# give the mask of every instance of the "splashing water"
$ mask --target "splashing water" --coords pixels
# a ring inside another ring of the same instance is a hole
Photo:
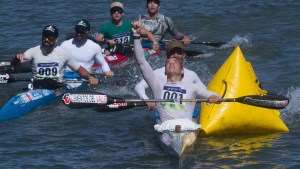
[[[298,104],[299,104],[300,98],[300,88],[290,88],[287,93],[286,96],[288,99],[289,97],[289,105],[284,109],[283,110],[281,115],[286,124],[291,127],[299,127],[300,123],[300,108]]]
[[[234,37],[233,37],[231,41],[226,44],[223,45],[219,48],[224,49],[237,46],[242,46],[251,48],[252,46],[252,44],[250,40],[250,35],[245,35],[244,37],[237,35]]]

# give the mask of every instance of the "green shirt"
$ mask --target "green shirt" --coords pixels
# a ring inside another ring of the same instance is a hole
[[[104,24],[97,32],[104,35],[104,39],[113,39],[117,42],[115,43],[133,43],[133,34],[131,28],[131,24],[130,22],[126,20],[122,20],[122,24],[121,26],[117,26],[112,23],[111,21]]]

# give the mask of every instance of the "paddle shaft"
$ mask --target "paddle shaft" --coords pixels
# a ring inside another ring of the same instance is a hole
[[[10,83],[26,81],[29,82],[33,82],[33,79],[29,78],[12,78],[4,79],[0,77],[0,84],[6,84]],[[104,85],[116,85],[121,86],[119,85],[124,85],[124,84],[123,80],[122,82],[114,82],[100,81],[99,84]],[[81,80],[63,80],[62,83],[79,83],[88,82],[88,80],[83,79]]]
[[[0,66],[0,73],[27,73],[32,71],[31,67],[27,66],[21,66],[23,65],[18,66],[14,66],[6,65],[4,66]]]
[[[8,78],[6,83],[10,83],[19,82],[24,81],[31,82],[34,80],[30,78]],[[78,83],[87,82],[87,80],[63,80],[62,83]],[[5,83],[1,83],[4,84],[5,84]]]
[[[209,102],[209,99],[145,99],[147,100],[139,99],[124,99],[114,98],[101,93],[95,92],[91,92],[87,93],[66,93],[63,98],[67,106],[71,108],[81,108],[94,107],[103,106],[115,103],[122,103],[127,104],[125,103],[154,102],[172,102],[176,103],[189,102],[193,102],[197,103],[204,102]],[[245,96],[236,98],[231,98],[219,99],[217,103],[226,102],[236,102],[253,106],[262,107],[272,109],[282,109],[286,107],[290,100],[282,96],[274,95],[266,95],[262,96],[258,95],[249,95]]]
[[[190,44],[198,44],[211,46],[216,47],[222,47],[220,46],[227,44],[224,42],[199,42],[191,41]],[[164,42],[169,42],[172,40],[164,40]]]
[[[251,95],[249,96],[245,96],[237,98],[229,98],[219,99],[217,103],[226,102],[236,102],[240,103],[254,106],[267,108],[272,109],[282,109],[286,107],[288,105],[289,101],[288,99],[282,96],[265,96]],[[145,100],[135,99],[125,99],[124,102],[176,102],[174,103],[191,102],[199,103],[203,102],[209,102],[209,99],[149,99]],[[113,98],[112,102],[122,102],[122,100],[114,99]]]
[[[191,42],[191,44],[199,44],[211,46],[215,47],[219,47],[226,44],[225,42]]]
[[[10,66],[11,65],[10,61],[1,61],[0,64],[0,66]]]

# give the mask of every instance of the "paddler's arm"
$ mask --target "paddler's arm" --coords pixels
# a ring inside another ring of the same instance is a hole
[[[25,57],[25,55],[23,54],[17,54],[11,61],[11,63],[10,61],[11,66],[16,66],[20,64],[21,63],[21,59],[22,61]]]
[[[88,80],[90,84],[94,85],[98,84],[98,79],[92,76],[86,69],[81,66],[77,69],[76,73],[77,72],[82,78],[84,78]]]
[[[201,87],[201,86],[195,84],[195,85],[191,87],[196,87],[197,94],[196,92],[197,98],[205,98],[209,99],[209,102],[206,104],[213,103],[218,103],[219,99],[221,99],[221,96],[209,90],[205,87]]]
[[[95,38],[97,41],[103,41],[104,37],[104,35],[100,33],[98,34],[97,35]]]
[[[101,68],[105,75],[106,76],[110,77],[113,76],[114,76],[114,74],[110,69],[110,68],[108,64],[104,58],[102,52],[102,50],[100,46],[96,47],[98,48],[97,51],[97,55],[95,57],[97,63],[101,65]]]
[[[138,83],[134,88],[134,89],[136,93],[139,97],[141,99],[149,99],[149,98],[146,94],[146,88],[148,88],[149,87],[145,80],[144,79]],[[155,102],[146,102],[147,106],[148,106],[149,110],[152,110],[156,108]]]
[[[152,68],[146,60],[145,56],[144,55],[144,51],[142,47],[140,39],[140,35],[138,34],[140,31],[141,26],[139,21],[136,21],[132,23],[132,31],[134,34],[134,47],[135,57],[139,65],[139,67],[142,73],[143,77],[151,89],[152,91],[156,89],[158,84],[155,79],[155,75],[153,70]]]
[[[159,45],[156,39],[155,40],[155,36],[149,31],[148,31],[140,26],[138,27],[140,27],[139,30],[140,28],[139,32],[142,36],[146,36],[147,37],[149,41],[151,41],[153,45],[152,48],[155,50],[159,50]],[[140,24],[141,24],[142,20],[141,15],[139,15],[139,18],[137,22]]]
[[[96,41],[100,42],[99,43],[104,41],[104,35],[100,33],[95,37]],[[106,40],[110,45],[114,45],[117,43],[113,40]]]
[[[149,99],[149,98],[146,94],[146,88],[147,88],[149,87],[145,80],[143,78],[143,80],[139,82],[139,83],[135,85],[134,89],[135,93],[139,96],[140,99]]]
[[[141,35],[146,37],[150,40],[148,41],[151,41],[153,45],[152,48],[155,50],[159,50],[159,45],[154,36],[152,33],[142,28],[141,27],[140,33]]]
[[[175,28],[172,32],[171,30],[171,34],[175,37],[174,38],[178,40],[182,40],[182,41],[185,45],[189,45],[191,42],[190,38],[182,33],[180,32]]]
[[[178,31],[174,25],[174,23],[171,18],[167,17],[167,20],[169,27],[168,26],[168,31],[171,35],[172,34],[173,37],[178,40],[182,40],[185,45],[189,45],[191,41],[190,38],[179,31]]]
[[[11,61],[11,66],[15,66],[19,65],[19,64],[24,62],[31,61],[32,57],[32,55],[34,55],[35,50],[32,48],[28,49],[25,53],[20,53],[15,55],[15,56]]]
[[[70,52],[66,50],[64,50],[65,52],[66,62],[67,60],[66,65],[68,66],[75,72],[77,73],[83,78],[88,80],[90,84],[94,85],[98,84],[98,79],[92,76],[86,69],[79,65],[76,61],[72,56]]]

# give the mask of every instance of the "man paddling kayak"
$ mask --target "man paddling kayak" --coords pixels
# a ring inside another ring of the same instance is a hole
[[[128,20],[124,20],[123,18],[124,14],[124,7],[122,3],[118,2],[114,2],[111,4],[110,15],[112,16],[112,20],[111,21],[104,24],[98,31],[98,35],[96,36],[96,40],[101,41],[105,40],[103,39],[109,39],[107,40],[111,45],[122,44],[131,44],[133,43],[132,36],[131,24]],[[144,29],[141,29],[141,35],[147,37],[153,44],[153,46],[152,46],[154,50],[159,50],[159,46],[152,33]]]
[[[75,30],[75,37],[65,41],[60,45],[63,48],[69,51],[79,64],[83,67],[90,72],[92,71],[92,67],[94,63],[94,61],[100,65],[101,65],[102,72],[103,70],[105,76],[109,76],[109,77],[114,75],[109,66],[105,60],[102,54],[102,50],[100,46],[98,44],[87,38],[90,30],[90,22],[84,19],[77,21],[77,22],[74,28]],[[69,71],[68,69],[68,72],[73,73]]]
[[[172,19],[163,15],[158,12],[160,8],[160,0],[147,0],[146,2],[147,14],[143,15],[141,24],[143,28],[151,32],[155,37],[156,41],[162,41],[166,38],[168,31],[175,39],[179,40],[182,40],[185,45],[186,45],[190,44],[190,40],[188,36],[185,35],[176,29],[172,20]]]
[[[167,59],[172,58],[177,58],[181,63],[182,64],[184,60],[186,55],[183,49],[184,49],[184,45],[180,41],[176,40],[173,40],[168,43],[167,50]],[[188,84],[193,84],[193,83],[197,85],[204,90],[206,90],[206,87],[202,82],[199,77],[195,72],[185,68],[183,68],[184,72],[184,75],[181,80]],[[143,80],[137,84],[134,88],[135,91],[138,96],[142,99],[149,99],[147,95],[146,94],[146,89],[149,87],[145,80]],[[167,78],[165,72],[165,67],[163,67],[158,69],[154,70],[154,73],[156,77],[162,81],[167,81]],[[147,102],[148,108],[150,109],[154,109],[155,107],[155,103],[151,102]]]
[[[58,40],[58,29],[54,26],[48,25],[43,28],[42,34],[42,41],[41,45],[36,46],[29,49],[24,53],[17,54],[13,60],[11,61],[11,65],[15,66],[20,63],[31,61],[32,63],[32,71],[34,80],[33,87],[36,88],[52,88],[59,87],[63,77],[63,73],[66,65],[70,67],[73,71],[75,71],[82,77],[88,80],[90,84],[98,84],[98,79],[93,77],[86,69],[79,65],[69,52],[59,46],[55,46]],[[47,83],[43,82],[45,79]]]
[[[192,83],[188,83],[185,81],[181,81],[184,76],[184,70],[181,63],[177,58],[173,57],[166,60],[165,67],[165,73],[167,77],[167,81],[162,80],[157,77],[149,64],[146,60],[144,56],[143,49],[139,40],[140,36],[139,34],[140,22],[137,21],[133,23],[134,41],[134,45],[135,57],[138,63],[143,76],[145,80],[151,89],[154,95],[154,99],[187,99],[204,98],[208,98],[210,103],[217,103],[219,99],[219,96],[213,92],[210,91],[205,88],[202,88],[198,85]],[[195,106],[195,103],[191,102],[177,102],[156,102],[156,107],[159,113],[159,117],[162,122],[169,120],[176,119],[187,119],[192,120],[192,117]]]

